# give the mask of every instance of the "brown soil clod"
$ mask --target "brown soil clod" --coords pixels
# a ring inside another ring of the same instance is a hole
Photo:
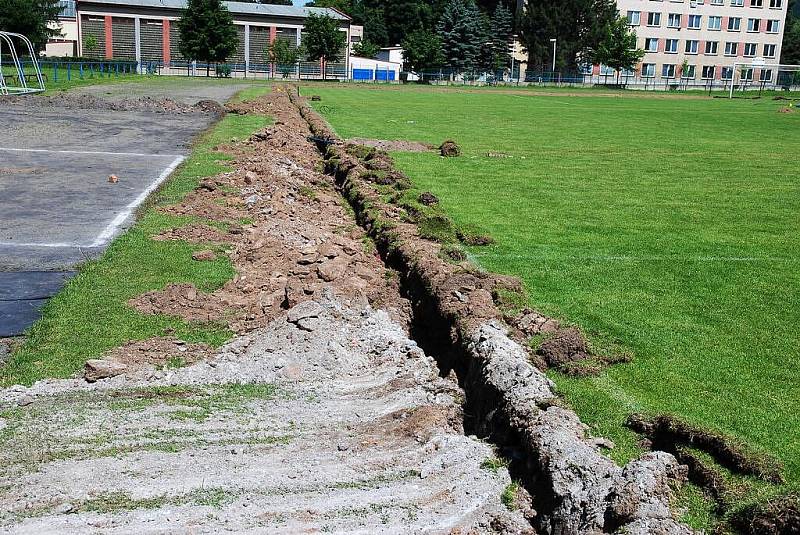
[[[214,261],[217,257],[215,253],[211,250],[203,250],[192,253],[192,259],[196,261]]]
[[[586,341],[581,332],[573,326],[556,331],[542,342],[537,350],[537,354],[544,358],[548,365],[551,367],[560,369],[569,364],[591,358]]]
[[[418,197],[418,201],[422,204],[427,206],[431,206],[439,204],[439,198],[430,192],[422,192]]]
[[[732,520],[731,524],[746,535],[795,535],[800,532],[800,494],[796,492],[770,499],[765,502],[755,504],[747,507],[735,514]]]
[[[454,141],[450,140],[446,140],[441,144],[439,148],[441,156],[446,157],[457,157],[461,155],[461,149],[459,145]]]
[[[188,321],[208,322],[215,321],[220,321],[228,317],[236,317],[242,314],[212,294],[199,292],[193,284],[169,284],[162,290],[151,291],[129,300],[128,305],[145,314],[163,314],[180,317]]]

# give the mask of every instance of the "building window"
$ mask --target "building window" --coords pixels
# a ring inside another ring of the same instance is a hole
[[[714,41],[707,41],[705,44],[705,54],[708,55],[717,55],[718,53],[718,42]]]
[[[733,76],[733,67],[722,67],[721,74],[721,79],[724,80],[731,80]]]
[[[744,46],[744,56],[748,57],[752,57],[756,56],[757,52],[757,44],[755,43],[745,43]]]
[[[711,0],[711,5],[724,5],[724,0]]]
[[[671,13],[668,16],[668,22],[667,26],[671,28],[680,28],[681,22],[681,14]]]
[[[702,16],[700,15],[688,15],[688,29],[701,29]]]
[[[677,53],[678,51],[678,40],[676,39],[666,39],[665,44],[665,52],[668,53]]]
[[[778,20],[768,20],[766,23],[766,31],[769,33],[778,33],[780,25],[780,21]]]
[[[705,79],[713,79],[715,74],[715,66],[703,66],[702,69],[702,78]]]
[[[646,52],[657,52],[658,50],[658,39],[656,38],[646,38],[645,41],[645,46],[644,48]]]
[[[741,22],[741,18],[737,17],[732,17],[728,19],[728,31],[740,31]]]
[[[762,69],[760,73],[760,77],[759,78],[761,82],[768,82],[772,80],[772,70],[770,69]]]
[[[760,19],[750,18],[748,20],[747,32],[757,32],[759,31],[760,23]]]
[[[661,25],[661,12],[648,12],[647,22],[648,26],[653,26],[657,27]]]
[[[738,53],[738,43],[734,42],[726,42],[725,47],[725,55],[728,56],[736,56]]]
[[[699,41],[695,40],[687,40],[685,44],[685,53],[690,54],[696,54],[698,53]]]
[[[744,5],[744,0],[731,0],[730,5],[733,7],[743,7]]]
[[[639,11],[629,11],[627,12],[628,24],[632,26],[636,26],[640,25],[640,20],[641,12]]]
[[[763,53],[764,57],[773,58],[776,56],[776,45],[774,44],[764,44],[763,47]]]
[[[675,65],[673,64],[663,64],[662,67],[662,78],[674,78],[675,74]]]
[[[708,29],[711,30],[721,30],[722,21],[722,17],[720,16],[710,16],[709,19]]]
[[[781,8],[782,6],[782,0],[770,0],[770,8]]]
[[[654,77],[655,75],[655,64],[649,63],[643,63],[642,65],[641,76],[644,77]]]
[[[762,8],[763,6],[763,0],[750,0],[750,6],[753,7]]]
[[[740,79],[744,81],[752,81],[753,79],[753,69],[751,68],[742,68],[741,70],[741,74]]]
[[[682,69],[681,76],[681,78],[686,79],[693,79],[695,78],[696,68],[695,70],[695,65],[686,65],[684,69]]]

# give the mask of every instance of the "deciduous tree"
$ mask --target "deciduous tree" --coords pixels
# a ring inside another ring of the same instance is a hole
[[[368,58],[374,58],[380,51],[381,47],[378,45],[367,40],[363,40],[353,46],[353,52],[356,56]]]
[[[326,79],[327,66],[330,61],[337,62],[343,55],[346,42],[346,34],[340,30],[338,20],[326,15],[312,14],[307,18],[303,38],[303,47],[309,59],[313,61],[321,60],[322,66],[323,79]]]
[[[800,64],[800,18],[794,13],[800,9],[800,2],[790,2],[789,9],[785,23],[782,51],[780,62],[784,64]]]
[[[180,35],[179,49],[182,55],[191,61],[198,61],[210,64],[224,61],[236,51],[239,41],[232,17],[226,6],[222,4],[221,0],[188,0],[187,7],[183,12],[178,23]],[[210,70],[207,65],[207,77]]]
[[[636,33],[630,27],[625,17],[620,17],[606,26],[605,34],[598,44],[593,54],[592,62],[596,64],[603,64],[614,69],[617,74],[617,81],[619,81],[620,70],[632,70],[644,55],[644,51],[637,48],[637,40]]]
[[[265,52],[267,59],[273,67],[273,73],[276,66],[285,79],[294,69],[302,54],[301,49],[284,39],[277,39],[268,46]]]
[[[418,30],[408,35],[402,42],[404,60],[406,69],[413,72],[422,74],[424,71],[440,67],[444,59],[441,41],[435,33],[427,30]]]
[[[59,27],[52,27],[50,23],[57,23],[59,14],[61,10],[57,0],[0,0],[0,30],[22,34],[29,38],[33,44],[37,52],[43,50],[48,40],[52,37],[56,37],[62,35]]]

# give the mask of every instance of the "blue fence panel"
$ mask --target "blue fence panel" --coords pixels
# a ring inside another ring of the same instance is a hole
[[[376,72],[376,80],[383,81],[394,81],[396,78],[396,74],[394,70],[384,70],[378,69]]]
[[[373,71],[370,69],[357,69],[353,68],[353,80],[373,80]]]

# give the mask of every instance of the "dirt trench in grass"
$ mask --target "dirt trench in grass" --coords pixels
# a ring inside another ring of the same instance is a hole
[[[118,375],[90,383],[81,378],[42,381],[29,388],[13,387],[0,391],[0,532],[141,533],[187,532],[530,533],[523,511],[508,509],[510,476],[489,445],[463,434],[462,392],[454,380],[440,377],[436,362],[409,338],[409,304],[400,296],[396,275],[387,271],[335,192],[330,178],[317,172],[320,157],[307,138],[309,129],[284,94],[277,92],[232,110],[236,113],[264,113],[276,119],[273,126],[225,149],[235,156],[234,170],[206,180],[181,202],[163,210],[209,220],[164,232],[153,239],[190,241],[214,255],[229,254],[238,275],[211,295],[180,283],[132,299],[129,304],[144,313],[167,313],[195,321],[225,322],[238,335],[218,352],[166,336],[112,350],[106,357],[116,361]]]

